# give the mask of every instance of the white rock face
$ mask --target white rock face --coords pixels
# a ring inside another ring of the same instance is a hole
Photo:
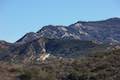
[[[69,31],[64,27],[60,27],[57,29],[64,31]]]
[[[37,58],[37,61],[45,61],[48,57],[49,59],[50,54],[43,54],[39,57],[41,58]]]
[[[70,35],[70,33],[69,35],[66,31],[64,35],[62,35],[62,38],[67,37],[71,36]]]
[[[51,54],[47,54],[45,55],[40,57],[42,61],[46,60],[50,55]]]
[[[82,32],[84,31],[79,30],[79,33],[83,35],[88,35],[88,33],[86,32]]]

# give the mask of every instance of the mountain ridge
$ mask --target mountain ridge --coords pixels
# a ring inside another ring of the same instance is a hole
[[[72,39],[87,40],[93,40],[100,43],[119,43],[120,41],[119,35],[120,33],[119,34],[120,29],[119,31],[120,25],[120,18],[115,18],[117,17],[113,18],[112,18],[101,21],[79,21],[75,23],[68,26],[58,25],[51,25],[43,26],[41,29],[34,33],[35,32],[31,32],[25,35],[24,38],[25,36],[30,37],[30,39],[27,40],[30,40],[31,38],[32,36],[32,39],[37,38],[44,37],[52,39]],[[22,41],[23,38],[24,40],[23,36],[22,38],[15,42],[19,42]],[[30,35],[31,33],[31,37]]]

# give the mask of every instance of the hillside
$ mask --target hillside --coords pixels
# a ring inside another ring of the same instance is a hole
[[[44,38],[41,37],[41,38],[36,39],[30,42],[29,42],[22,44],[18,44],[20,45],[13,44],[8,48],[5,50],[10,53],[5,54],[7,55],[1,56],[1,60],[9,61],[13,60],[11,61],[17,62],[27,60],[27,62],[36,61],[39,57],[43,48],[44,49],[46,50],[46,53],[48,53],[52,55],[57,57],[72,58],[76,58],[80,56],[84,56],[91,53],[101,52],[105,52],[109,49],[106,49],[110,46],[109,45],[97,44],[91,41],[82,41],[73,39],[71,40],[56,39],[52,39]],[[2,51],[1,55],[3,52],[3,54],[7,53],[4,51]],[[34,58],[31,58],[32,57]]]
[[[21,60],[19,61],[26,59],[29,61],[31,61],[31,59],[36,60],[39,56],[40,55],[42,50],[44,49],[47,53],[49,53],[54,56],[63,57],[76,57],[83,56],[90,53],[97,53],[102,52],[111,51],[114,46],[117,45],[119,49],[120,39],[120,28],[119,30],[120,24],[120,18],[111,18],[109,19],[98,21],[79,21],[75,23],[68,26],[54,25],[43,26],[41,29],[36,32],[30,32],[26,34],[15,42],[16,43],[9,43],[4,41],[0,41],[0,59],[3,60],[14,60],[12,61]]]
[[[120,35],[120,28],[119,30],[120,24],[120,19],[118,18],[110,18],[110,19],[99,21],[79,21],[75,23],[68,26],[56,26],[52,25],[44,26],[43,28],[36,32],[31,32],[26,34],[21,38],[14,43],[10,43],[5,41],[0,41],[0,78],[4,80],[119,80],[120,78]]]
[[[4,79],[5,80],[18,80],[16,79],[23,80],[119,80],[120,78],[120,50],[115,50],[108,53],[104,53],[98,54],[89,55],[88,57],[84,57],[79,59],[71,59],[67,58],[65,59],[61,59],[55,58],[48,61],[50,62],[47,62],[39,64],[16,64],[4,62],[0,62],[0,78]]]

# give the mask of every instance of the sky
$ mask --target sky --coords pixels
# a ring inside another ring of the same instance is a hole
[[[81,20],[84,21],[92,21],[101,20],[113,17],[120,17],[120,0],[0,0],[0,40],[5,40],[9,42],[14,42],[20,38],[24,35],[29,32],[35,32],[42,28],[43,26],[51,24],[54,25],[66,25],[66,26]]]

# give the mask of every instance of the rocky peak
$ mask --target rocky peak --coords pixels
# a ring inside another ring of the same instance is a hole
[[[38,34],[33,32],[28,32],[30,33],[25,34],[22,38],[15,42],[18,44],[22,44],[28,42],[29,42],[38,38],[39,38]]]

